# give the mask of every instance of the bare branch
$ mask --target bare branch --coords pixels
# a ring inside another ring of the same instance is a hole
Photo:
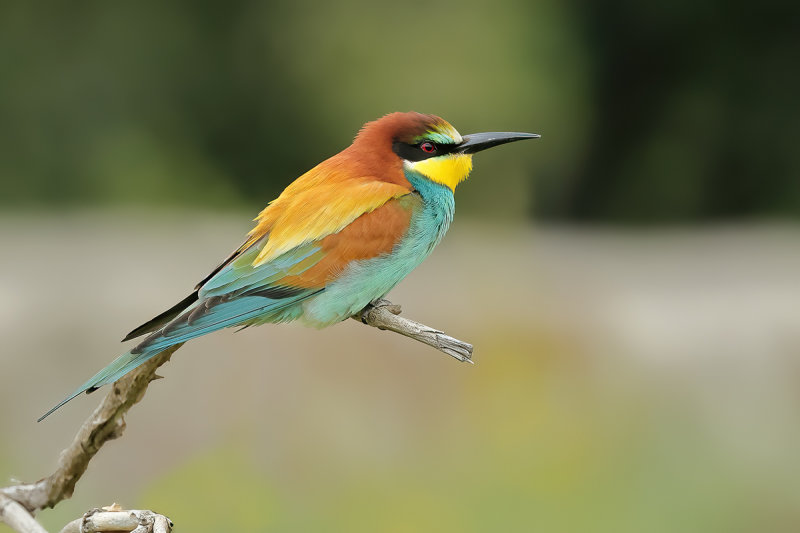
[[[437,349],[463,362],[473,363],[472,358],[473,347],[472,345],[449,336],[443,332],[406,318],[400,317],[401,307],[382,298],[371,303],[357,316],[352,317],[366,324],[384,330],[389,330],[414,339]]]
[[[100,405],[82,425],[69,447],[61,453],[57,470],[51,475],[36,482],[0,488],[0,522],[4,522],[17,531],[27,533],[47,533],[31,515],[38,510],[53,506],[72,495],[77,482],[84,473],[93,457],[106,442],[120,436],[125,429],[124,414],[143,397],[150,382],[157,378],[155,372],[183,344],[177,344],[159,354],[115,383]],[[368,325],[398,333],[433,347],[463,362],[471,362],[473,346],[428,326],[399,316],[401,307],[381,298],[372,303],[354,318]],[[114,520],[132,524],[130,530],[126,526],[116,529],[126,531],[163,533],[171,530],[171,524],[166,517],[147,511],[129,511],[121,512],[105,511],[87,515],[67,525],[62,532],[83,531],[107,531]]]
[[[178,344],[167,349],[115,383],[100,405],[84,423],[79,430],[70,446],[61,453],[57,470],[53,474],[34,483],[17,485],[0,489],[0,493],[14,500],[31,512],[53,506],[72,495],[75,485],[85,471],[91,459],[107,441],[119,437],[125,429],[124,414],[143,397],[149,383],[156,378],[155,372],[158,367],[167,361],[182,344]],[[0,520],[5,521],[5,516],[0,513]]]

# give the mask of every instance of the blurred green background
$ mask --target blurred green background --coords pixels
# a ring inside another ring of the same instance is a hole
[[[348,145],[362,123],[398,109],[440,114],[463,133],[498,130],[536,131],[543,139],[480,153],[471,180],[459,187],[456,223],[435,254],[390,295],[410,316],[475,344],[475,367],[459,364],[418,343],[351,322],[318,332],[291,325],[221,332],[182,347],[129,418],[125,436],[101,450],[70,500],[39,516],[51,531],[99,504],[151,508],[171,516],[180,531],[309,531],[786,532],[800,530],[800,308],[800,150],[799,3],[775,0],[644,3],[627,0],[497,0],[493,2],[160,2],[4,3],[0,8],[0,353],[0,480],[33,480],[52,471],[58,454],[98,400],[82,396],[41,425],[32,421],[73,387],[124,349],[116,343],[128,330],[177,301],[242,239],[257,211],[306,169]]]
[[[190,205],[213,209],[233,206],[260,207],[302,171],[346,146],[361,124],[391,111],[411,109],[443,115],[464,133],[491,130],[533,130],[544,135],[541,145],[516,155],[500,151],[481,164],[492,173],[463,189],[464,212],[493,215],[511,213],[548,219],[634,222],[691,221],[759,215],[796,217],[800,211],[800,152],[794,147],[800,134],[800,69],[794,68],[800,54],[795,1],[677,1],[654,5],[628,0],[516,1],[493,2],[405,2],[391,5],[371,2],[162,2],[53,4],[11,3],[3,6],[0,21],[3,81],[0,85],[0,173],[4,206]]]

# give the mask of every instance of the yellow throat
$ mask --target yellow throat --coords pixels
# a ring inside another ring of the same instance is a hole
[[[431,158],[416,162],[405,162],[411,169],[425,176],[432,181],[446,186],[454,191],[457,185],[467,178],[472,168],[472,154],[449,154],[443,156]]]

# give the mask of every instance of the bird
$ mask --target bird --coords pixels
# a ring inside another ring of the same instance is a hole
[[[146,335],[140,342],[106,366],[39,418],[39,422],[82,393],[89,393],[117,380],[171,346],[225,328],[297,321],[317,329],[333,325],[359,313],[371,302],[384,296],[429,255],[446,233],[454,216],[454,190],[472,172],[472,154],[501,144],[540,137],[536,134],[513,132],[493,132],[462,135],[449,123],[438,116],[413,112],[394,112],[363,125],[350,146],[301,175],[259,213],[245,241],[195,286],[194,291],[177,304],[131,331],[122,342]]]

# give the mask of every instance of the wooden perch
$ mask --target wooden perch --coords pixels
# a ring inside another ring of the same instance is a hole
[[[32,516],[39,510],[53,506],[72,495],[76,484],[86,470],[90,461],[106,442],[121,436],[125,428],[124,414],[136,403],[142,399],[150,382],[158,378],[156,371],[183,344],[178,344],[168,348],[113,384],[102,403],[83,424],[69,446],[61,454],[56,472],[36,482],[0,488],[0,521],[12,527],[15,531],[27,533],[48,533]],[[472,345],[451,337],[436,329],[399,316],[400,307],[382,299],[372,303],[354,318],[368,325],[401,334],[433,347],[463,362],[472,362]],[[115,511],[94,510],[67,525],[61,532],[120,531],[133,531],[137,533],[161,533],[170,531],[172,526],[167,518],[149,511]],[[100,529],[119,524],[128,524],[118,529]]]

